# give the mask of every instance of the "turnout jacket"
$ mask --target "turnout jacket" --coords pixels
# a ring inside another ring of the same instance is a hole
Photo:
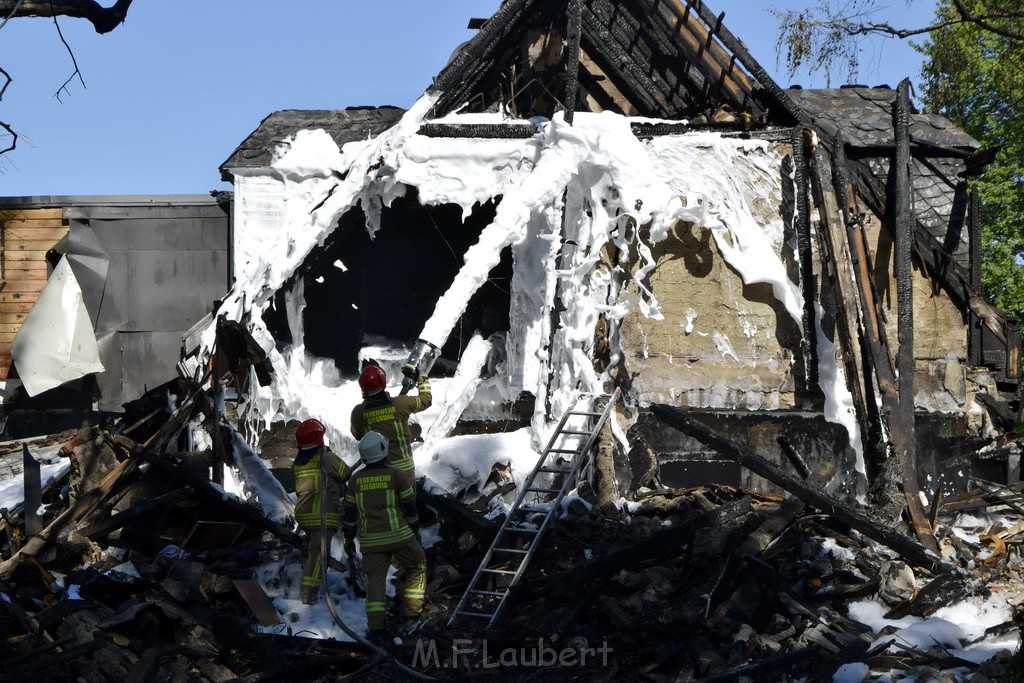
[[[356,440],[360,439],[369,431],[376,431],[385,437],[389,444],[388,463],[404,471],[411,481],[415,479],[411,447],[411,436],[408,423],[409,416],[430,407],[432,400],[431,388],[428,379],[424,376],[416,387],[418,395],[414,397],[401,395],[393,398],[385,392],[367,398],[353,409],[351,416],[351,433]]]
[[[357,531],[364,551],[381,551],[392,550],[402,546],[416,535],[410,525],[418,525],[418,517],[414,493],[409,479],[405,473],[383,460],[377,463],[368,464],[353,475],[348,485],[345,501],[343,524],[347,535]]]
[[[321,468],[321,455],[326,459],[327,470],[326,495],[328,504],[326,518],[327,528],[337,530],[340,524],[340,516],[336,509],[336,504],[341,494],[341,487],[349,474],[349,468],[343,460],[327,448],[322,447],[300,450],[293,464],[293,472],[297,497],[295,508],[295,520],[304,529],[319,528],[321,524],[321,516],[323,476]]]

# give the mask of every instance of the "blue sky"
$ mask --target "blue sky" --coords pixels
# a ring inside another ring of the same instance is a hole
[[[310,0],[300,3],[243,0],[135,0],[124,25],[101,37],[85,21],[60,18],[61,31],[72,49],[86,85],[74,79],[59,100],[53,96],[74,69],[50,19],[14,19],[0,30],[0,66],[14,78],[0,103],[0,117],[20,134],[17,150],[0,157],[0,196],[156,194],[191,194],[232,188],[220,180],[218,167],[267,114],[280,109],[328,109],[362,105],[408,106],[423,92],[457,46],[474,35],[466,26],[471,17],[487,17],[499,7],[501,0]],[[776,59],[777,23],[768,8],[801,8],[814,2],[791,0],[763,3],[746,0],[707,0],[714,13],[726,12],[725,23],[781,85],[825,86],[822,75],[785,75]],[[895,85],[904,76],[919,81],[920,58],[909,46],[895,41],[870,40],[863,45],[859,83]],[[926,22],[932,15],[934,0],[894,1],[884,17],[899,25]]]

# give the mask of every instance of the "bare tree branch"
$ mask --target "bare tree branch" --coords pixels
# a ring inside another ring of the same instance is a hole
[[[0,150],[0,155],[4,154],[15,149],[17,143],[18,137],[17,133],[4,121],[0,121],[0,128],[4,129],[11,137],[10,145]],[[0,73],[7,80],[0,89],[0,100],[2,100],[7,88],[13,80],[9,74],[0,66]]]
[[[98,33],[103,34],[112,31],[125,20],[129,8],[134,0],[117,0],[112,7],[104,7],[94,0],[63,0],[57,3],[39,2],[28,0],[0,0],[0,13],[9,17],[50,17],[59,15],[85,19],[90,22]]]
[[[57,15],[55,13],[52,18],[59,37],[61,41],[64,45],[72,61],[74,68],[73,72],[54,94],[55,98],[60,101],[60,94],[62,91],[67,92],[70,96],[70,91],[67,91],[66,87],[77,75],[84,89],[86,85],[80,71],[74,54],[64,37],[57,19]]]
[[[987,12],[980,14],[975,14],[970,11],[962,0],[951,0],[965,21],[974,23],[991,32],[1005,37],[1017,40],[1024,40],[1024,33],[1007,29],[992,23],[993,20],[1016,18],[1018,19],[1024,16],[1024,11],[1019,9],[1015,12],[1009,12],[997,5],[995,6],[1002,11],[996,12]],[[984,8],[985,2],[979,2],[977,6]]]

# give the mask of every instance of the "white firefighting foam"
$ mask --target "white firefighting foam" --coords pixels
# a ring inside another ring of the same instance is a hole
[[[265,303],[350,208],[359,203],[366,213],[369,231],[379,230],[380,209],[415,185],[424,204],[455,203],[467,214],[475,204],[501,195],[496,217],[465,256],[465,264],[424,325],[421,337],[442,346],[472,295],[499,261],[502,249],[511,245],[514,256],[512,328],[508,336],[509,371],[514,390],[532,391],[556,418],[574,399],[577,385],[598,394],[604,387],[591,362],[594,325],[601,314],[614,323],[634,308],[654,320],[662,317],[658,299],[643,283],[655,264],[650,248],[668,235],[673,224],[684,220],[712,233],[721,254],[746,283],[767,282],[799,328],[803,320],[799,287],[790,280],[777,250],[782,238],[781,219],[765,225],[754,218],[749,199],[764,194],[766,183],[780,183],[781,157],[764,141],[731,139],[712,133],[674,135],[643,142],[630,131],[630,119],[613,113],[577,114],[571,126],[558,115],[551,121],[533,121],[538,133],[532,138],[507,140],[439,139],[415,135],[434,99],[426,94],[395,126],[375,139],[337,147],[328,136],[305,130],[287,142],[273,166],[285,185],[287,215],[276,244],[248,245],[247,252],[262,255],[245,269],[252,277],[239,281],[220,311],[236,319]],[[249,325],[270,356],[276,374],[274,386],[258,389],[242,409],[251,421],[265,424],[282,417],[322,419],[338,449],[355,451],[347,432],[347,414],[360,397],[317,359],[309,359],[300,345],[280,354],[257,314]],[[821,381],[827,419],[846,427],[862,473],[860,435],[834,345],[817,329]],[[620,282],[597,257],[609,241],[625,252],[631,247],[643,261],[628,283]],[[565,309],[552,336],[548,327],[556,283]],[[545,441],[549,427],[548,416],[538,411],[533,420],[535,444]],[[561,267],[554,267],[554,255],[563,249]],[[638,225],[649,225],[649,237],[641,237]],[[556,379],[548,396],[548,379],[554,369]],[[538,340],[554,338],[550,349]],[[487,116],[465,117],[477,124]],[[460,122],[458,114],[445,121]]]

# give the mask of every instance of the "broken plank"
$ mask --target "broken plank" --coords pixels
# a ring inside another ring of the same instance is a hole
[[[77,522],[88,515],[107,498],[116,487],[137,471],[141,459],[133,458],[121,462],[100,481],[96,487],[84,493],[76,502],[63,512],[38,534],[30,538],[26,544],[8,560],[0,563],[0,579],[8,577],[25,557],[34,557],[51,543],[71,524]]]
[[[176,475],[199,495],[212,503],[228,508],[240,518],[254,526],[272,534],[301,550],[305,549],[304,540],[295,533],[265,516],[258,510],[225,494],[219,489],[214,487],[210,482],[195,475],[189,471],[177,460],[170,456],[158,454],[145,447],[140,445],[121,435],[115,435],[114,441],[126,446],[138,457],[131,459],[131,462],[143,460],[170,474]]]
[[[44,670],[71,660],[77,659],[89,653],[106,646],[109,641],[105,638],[97,638],[71,647],[50,657],[39,659],[35,659],[30,663],[17,667],[13,667],[7,670],[7,674],[18,675],[23,675]]]
[[[238,579],[231,581],[261,626],[272,626],[280,623],[280,617],[271,600],[257,582],[250,579]]]
[[[38,534],[43,528],[42,516],[40,512],[42,495],[40,465],[32,456],[26,443],[23,443],[23,478],[24,500],[24,514],[25,534],[29,536]]]
[[[155,510],[166,505],[176,502],[184,498],[188,492],[188,488],[181,488],[151,499],[145,500],[104,520],[96,521],[83,532],[86,537],[93,538],[104,535],[121,528],[127,523],[138,516]]]
[[[834,499],[823,491],[813,487],[789,474],[746,447],[721,436],[675,407],[662,404],[653,404],[650,410],[667,424],[697,439],[725,456],[784,489],[814,507],[855,529],[875,541],[892,549],[911,564],[937,572],[959,572],[954,567],[916,541],[876,522],[852,507]]]

